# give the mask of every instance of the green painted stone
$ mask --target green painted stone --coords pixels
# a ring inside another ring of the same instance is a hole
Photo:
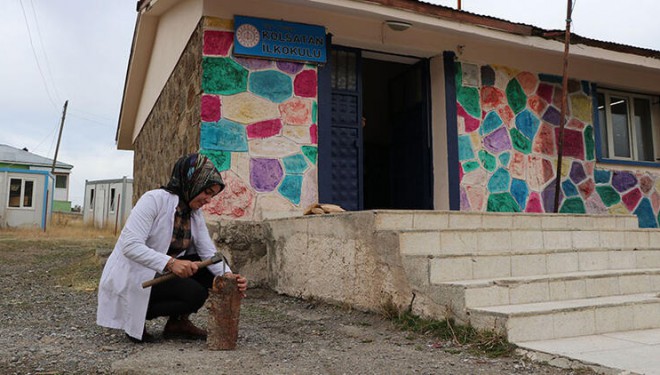
[[[526,137],[516,128],[511,128],[510,133],[514,149],[525,154],[530,154],[532,149],[532,142]]]
[[[301,149],[302,153],[309,159],[312,164],[316,165],[317,161],[318,148],[315,146],[302,146]]]
[[[317,101],[313,101],[312,108],[312,121],[314,124],[318,124],[318,105]]]
[[[244,67],[229,58],[207,57],[203,57],[202,64],[203,73],[202,76],[202,86],[203,92],[208,94],[231,95],[247,91],[248,72]]]
[[[570,198],[565,200],[562,205],[559,211],[561,213],[578,213],[582,214],[586,213],[586,211],[583,200],[578,197]]]
[[[476,118],[481,118],[480,95],[479,90],[473,87],[457,87],[457,100],[465,110],[467,112],[472,116]]]
[[[455,75],[454,77],[455,81],[455,85],[457,89],[462,86],[462,66],[460,62],[455,62],[454,67],[455,65]]]
[[[512,79],[508,84],[506,88],[506,94],[509,105],[515,114],[517,114],[522,111],[526,107],[527,99],[526,95],[523,89],[517,79]]]
[[[596,186],[596,190],[604,204],[608,207],[612,206],[620,202],[621,198],[617,191],[609,185],[603,186]]]
[[[480,165],[478,162],[474,161],[469,161],[462,164],[463,170],[466,173],[468,173],[480,167]]]
[[[584,130],[584,134],[586,154],[586,160],[588,161],[593,160],[595,159],[594,152],[595,147],[594,134],[594,130],[592,126],[586,126]]]
[[[479,157],[484,168],[490,172],[492,172],[496,169],[497,165],[497,161],[495,157],[486,151],[481,149],[478,153]]]
[[[505,167],[509,167],[508,166],[511,156],[511,155],[509,152],[505,152],[501,154],[500,153],[499,158],[500,164]]]
[[[230,169],[231,165],[231,152],[202,149],[200,153],[208,157],[219,171],[225,171]]]
[[[500,193],[496,194],[490,194],[488,198],[487,207],[487,211],[492,212],[520,212],[520,208],[516,201],[510,193]]]

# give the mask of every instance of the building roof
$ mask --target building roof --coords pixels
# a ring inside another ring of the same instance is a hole
[[[52,167],[53,159],[40,156],[30,152],[25,149],[20,149],[4,144],[0,144],[0,163],[32,166],[45,167]],[[67,169],[72,169],[73,165],[57,161],[56,168]]]

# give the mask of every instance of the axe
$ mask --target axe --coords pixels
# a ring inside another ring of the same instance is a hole
[[[143,288],[147,288],[152,286],[174,278],[178,276],[172,272],[164,274],[153,279],[143,282],[142,285]],[[198,263],[198,270],[205,268],[210,265],[218,263],[224,260],[224,256],[219,252],[217,252],[210,258],[202,261]]]

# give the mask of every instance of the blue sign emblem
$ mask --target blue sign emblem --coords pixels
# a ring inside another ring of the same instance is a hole
[[[326,37],[325,27],[320,26],[265,19],[240,16],[235,16],[234,55],[282,60],[321,63],[326,63]]]

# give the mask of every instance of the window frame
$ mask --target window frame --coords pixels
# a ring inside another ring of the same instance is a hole
[[[657,167],[660,163],[658,159],[656,151],[660,149],[660,143],[656,142],[657,133],[660,129],[656,129],[660,124],[654,123],[654,99],[657,103],[657,96],[653,95],[613,89],[605,88],[597,88],[594,93],[593,98],[593,111],[594,121],[597,125],[596,127],[597,161],[606,163],[647,166]],[[613,155],[614,145],[614,137],[612,125],[612,115],[611,110],[607,109],[604,114],[605,124],[601,123],[599,114],[600,113],[598,95],[603,95],[605,105],[611,103],[610,96],[621,97],[627,101],[627,124],[629,139],[629,148],[631,157],[622,157]],[[653,161],[637,159],[638,155],[638,143],[634,120],[635,115],[634,108],[636,99],[643,99],[648,101],[650,112],[651,141]],[[602,137],[603,127],[605,128],[607,139],[607,147],[603,148],[603,142]],[[606,149],[608,154],[603,154]]]
[[[55,174],[55,188],[60,189],[67,189],[68,187],[68,176],[66,175],[57,174],[56,176]],[[64,186],[62,187],[58,186],[58,179],[64,179]]]
[[[116,190],[115,188],[111,188],[110,191],[109,213],[114,213],[116,209]]]
[[[28,178],[18,177],[9,176],[7,183],[7,194],[6,207],[9,209],[17,209],[32,210],[36,209],[35,202],[36,180],[32,178]],[[21,180],[20,185],[19,206],[14,206],[10,205],[11,195],[11,186],[13,180]],[[28,206],[25,205],[25,186],[27,182],[32,183],[32,188],[30,200],[30,205]]]

